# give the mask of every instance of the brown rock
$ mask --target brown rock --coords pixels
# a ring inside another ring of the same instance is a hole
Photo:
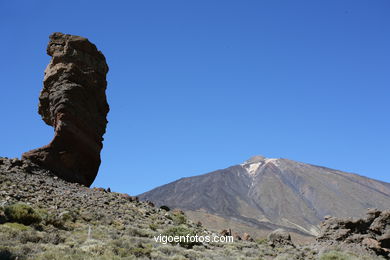
[[[361,219],[343,218],[331,218],[324,221],[321,225],[321,234],[316,238],[317,242],[334,243],[332,242],[345,243],[354,246],[361,246],[373,250],[376,254],[389,257],[390,249],[390,210],[381,211],[376,209],[369,209],[366,217]]]
[[[220,234],[222,236],[231,236],[232,234],[231,229],[227,230],[225,229],[221,231]]]
[[[284,245],[293,246],[293,242],[292,244],[290,233],[283,229],[277,229],[268,234],[267,238],[271,246],[282,245]]]
[[[254,240],[248,233],[244,233],[242,239],[246,241],[250,241],[253,242]]]
[[[121,196],[122,197],[127,200],[131,202],[137,202],[139,201],[138,197],[134,196],[131,196],[125,193],[121,194]]]
[[[380,243],[376,240],[372,238],[364,238],[362,241],[362,243],[363,245],[369,247],[367,248],[375,249],[379,249],[381,248]]]
[[[93,187],[93,190],[101,192],[105,192],[107,191],[103,188],[99,188],[95,187],[94,189]]]
[[[24,153],[22,157],[50,170],[59,177],[70,182],[76,182],[87,186],[91,185],[97,174],[101,162],[100,153],[107,122],[106,118],[109,108],[106,99],[106,75],[108,68],[104,55],[86,38],[54,32],[50,37],[50,41],[47,48],[47,52],[52,58],[45,71],[44,85],[39,98],[39,113],[46,124],[54,127],[55,132],[53,140],[46,146]]]
[[[367,215],[366,219],[367,221],[371,221],[378,217],[381,213],[381,211],[377,209],[368,209],[367,213],[365,214]]]
[[[139,202],[139,198],[136,196],[129,196],[130,201],[135,202]]]
[[[372,231],[379,234],[383,234],[389,231],[390,233],[390,210],[386,210],[384,211],[377,215],[379,216],[375,218],[371,224],[369,228]]]

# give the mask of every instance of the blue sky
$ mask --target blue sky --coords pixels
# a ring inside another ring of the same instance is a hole
[[[43,72],[50,59],[46,54],[48,35],[56,31],[88,37],[105,55],[109,66],[107,97],[111,108],[102,156],[102,166],[93,186],[108,187],[115,191],[137,194],[182,177],[197,175],[240,163],[253,155],[260,154],[267,157],[286,158],[356,173],[384,181],[390,182],[390,47],[390,0],[338,0],[316,1],[311,0],[225,1],[202,0],[190,1],[144,1],[0,1],[0,18],[1,86],[0,105],[2,122],[0,130],[0,156],[19,157],[23,152],[50,143],[54,130],[44,124],[37,112],[38,98],[42,86]]]

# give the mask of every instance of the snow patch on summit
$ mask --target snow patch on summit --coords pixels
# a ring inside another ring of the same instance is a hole
[[[261,168],[265,166],[269,163],[273,163],[276,165],[278,159],[274,158],[267,158],[258,156],[256,159],[258,160],[255,160],[251,159],[244,162],[245,163],[240,164],[247,172],[251,177],[253,177],[257,175],[257,174],[261,169]]]
[[[249,175],[255,175],[255,174],[257,170],[260,166],[263,163],[259,162],[258,163],[254,163],[245,165],[244,167],[247,171]]]

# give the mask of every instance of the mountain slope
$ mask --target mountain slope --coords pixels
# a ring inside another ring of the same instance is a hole
[[[298,162],[286,159],[270,159],[260,156],[255,156],[244,163],[206,174],[187,178],[183,178],[140,195],[140,199],[153,201],[158,205],[165,205],[191,212],[203,212],[239,222],[260,229],[273,229],[280,226],[306,234],[318,235],[318,225],[326,215],[341,217],[355,217],[362,216],[367,208],[373,208],[386,209],[390,208],[390,184],[378,181],[354,174]]]
[[[352,256],[358,254],[366,259],[384,259],[378,255],[385,255],[389,250],[385,234],[390,232],[387,224],[390,211],[384,212],[371,211],[367,218],[352,222],[330,218],[323,225],[322,234],[317,241],[305,246],[293,245],[286,233],[274,232],[267,241],[237,240],[229,242],[220,240],[200,242],[200,236],[212,238],[218,235],[191,221],[179,211],[169,211],[155,207],[149,203],[139,202],[135,197],[99,188],[91,189],[81,185],[67,182],[57,177],[52,173],[27,160],[0,158],[0,259],[51,259],[55,260],[70,259],[149,259],[162,260],[185,259],[307,259],[326,259],[330,257],[340,259],[352,259]],[[338,237],[346,234],[338,232],[341,227],[348,223],[348,235],[354,238],[345,245]],[[364,238],[382,245],[374,248],[368,248],[359,238]],[[190,237],[190,241],[176,240],[168,241],[168,237]],[[198,237],[199,241],[192,239]]]

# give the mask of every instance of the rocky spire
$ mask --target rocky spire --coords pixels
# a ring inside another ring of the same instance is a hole
[[[55,132],[53,140],[47,145],[23,154],[21,158],[30,160],[43,167],[48,169],[61,178],[68,181],[75,182],[88,186],[92,184],[97,174],[101,162],[100,153],[107,122],[106,116],[109,110],[105,92],[107,84],[106,79],[108,68],[104,55],[87,39],[82,37],[59,33],[52,34],[46,51],[52,58],[45,71],[43,88],[39,98],[39,113],[46,124],[54,127]]]

